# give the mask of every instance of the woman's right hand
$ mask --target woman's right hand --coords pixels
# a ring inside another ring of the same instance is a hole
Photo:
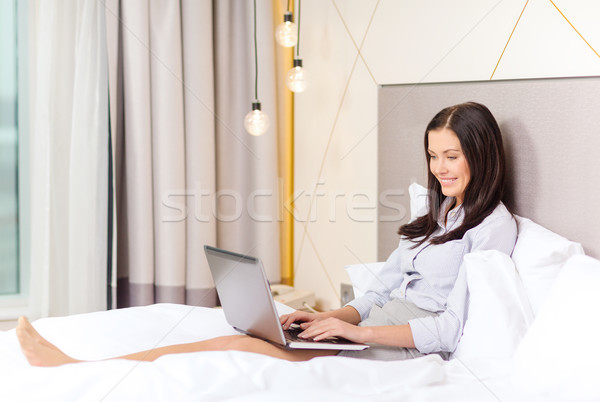
[[[289,329],[290,325],[296,322],[310,322],[322,319],[322,317],[320,317],[320,313],[314,313],[302,311],[298,310],[290,314],[285,314],[280,317],[280,322],[284,330]]]

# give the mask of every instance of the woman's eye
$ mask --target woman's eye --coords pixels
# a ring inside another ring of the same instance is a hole
[[[457,159],[457,157],[455,156],[449,156],[448,159],[453,160]]]
[[[433,155],[430,155],[430,159],[433,160],[437,159],[437,157]]]

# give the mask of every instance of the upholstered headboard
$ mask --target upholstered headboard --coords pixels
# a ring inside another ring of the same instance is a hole
[[[407,186],[414,181],[426,186],[426,168],[423,144],[424,129],[431,118],[444,107],[468,101],[480,102],[488,106],[498,121],[504,137],[508,166],[508,184],[507,203],[516,214],[527,217],[551,230],[583,245],[587,254],[600,259],[600,117],[600,77],[519,80],[384,86],[379,89],[378,193],[385,194],[386,202],[379,207],[378,258],[383,260],[397,246],[398,238],[395,234],[399,225],[408,221],[409,202]],[[403,214],[401,221],[389,218]]]

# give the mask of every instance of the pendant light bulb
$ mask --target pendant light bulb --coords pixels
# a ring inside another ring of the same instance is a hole
[[[248,133],[255,136],[259,136],[263,134],[268,130],[269,126],[269,120],[268,115],[261,111],[261,105],[259,101],[254,101],[252,104],[252,111],[248,113],[245,117],[244,122],[244,127]]]
[[[275,32],[275,37],[278,44],[284,47],[292,47],[296,44],[297,40],[297,26],[292,20],[292,13],[286,12],[284,15],[284,22],[278,25]]]
[[[305,91],[307,86],[306,75],[306,71],[302,68],[302,59],[294,59],[294,67],[288,71],[286,79],[286,83],[288,87],[292,92],[299,93]]]

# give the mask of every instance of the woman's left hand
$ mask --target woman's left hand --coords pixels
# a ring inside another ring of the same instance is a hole
[[[336,318],[329,318],[321,320],[303,323],[299,325],[304,331],[299,334],[300,337],[319,341],[329,337],[341,337],[355,342],[362,343],[367,341],[366,336],[367,328],[348,323]]]

